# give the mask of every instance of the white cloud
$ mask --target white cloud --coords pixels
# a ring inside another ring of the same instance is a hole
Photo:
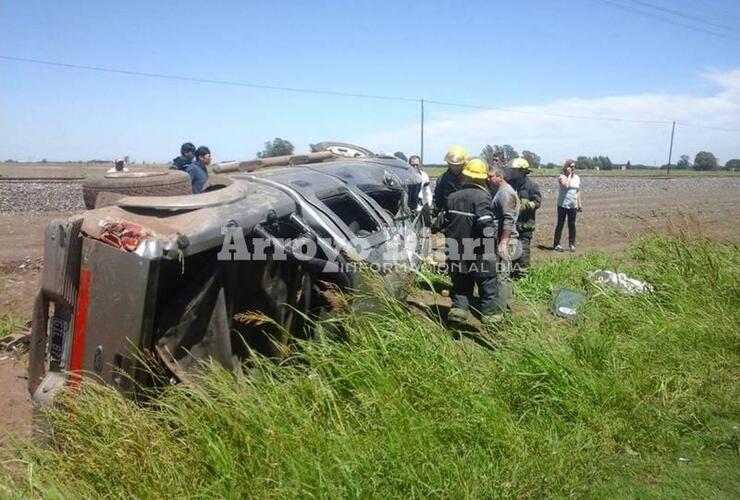
[[[565,158],[580,155],[608,155],[616,162],[663,164],[667,159],[672,119],[678,121],[674,145],[674,163],[680,154],[692,155],[701,150],[713,151],[723,164],[729,158],[740,158],[740,70],[707,73],[703,77],[715,87],[711,95],[663,94],[637,94],[584,99],[576,98],[558,100],[545,104],[510,108],[513,112],[487,110],[449,113],[450,108],[432,104],[427,109],[429,117],[425,125],[425,162],[438,164],[451,144],[464,144],[472,154],[477,154],[485,144],[511,144],[519,150],[528,149],[540,154],[544,161],[562,162]],[[415,152],[419,149],[419,123],[392,130],[380,131],[361,138],[359,142],[375,150]],[[588,120],[529,113],[545,113],[549,115],[579,115],[669,122],[664,124]],[[728,131],[701,129],[687,126],[692,124],[734,130]]]

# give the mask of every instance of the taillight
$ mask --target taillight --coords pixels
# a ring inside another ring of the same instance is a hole
[[[108,222],[103,225],[100,232],[100,239],[113,247],[132,252],[136,250],[142,240],[149,236],[149,232],[140,225],[128,222]]]

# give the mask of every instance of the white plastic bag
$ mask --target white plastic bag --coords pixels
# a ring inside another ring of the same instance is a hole
[[[626,295],[632,295],[644,293],[651,293],[655,290],[652,285],[630,277],[623,273],[618,273],[606,270],[596,270],[588,275],[588,280],[594,284],[617,289],[622,293]]]

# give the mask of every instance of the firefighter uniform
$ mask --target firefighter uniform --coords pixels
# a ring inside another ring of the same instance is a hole
[[[434,206],[437,213],[443,212],[446,208],[449,196],[461,188],[464,180],[462,174],[455,174],[449,170],[447,170],[438,178],[435,186],[433,200]]]
[[[531,245],[535,228],[536,211],[541,207],[543,198],[540,188],[528,175],[531,171],[529,164],[525,158],[517,158],[512,163],[509,178],[509,182],[516,191],[520,201],[520,211],[516,226],[520,243],[521,253],[520,257],[512,262],[512,277],[517,278],[525,276],[530,271]]]
[[[448,256],[447,262],[453,284],[451,292],[452,302],[449,319],[454,322],[465,322],[473,297],[474,287],[478,286],[480,302],[479,311],[485,315],[495,312],[496,288],[496,261],[492,199],[490,192],[485,185],[487,167],[482,160],[474,159],[469,161],[463,173],[466,182],[459,191],[451,194],[447,201],[446,209],[442,216],[444,218],[443,231],[446,237]]]
[[[468,153],[466,149],[460,146],[452,146],[445,155],[445,161],[449,168],[437,179],[433,199],[435,214],[443,212],[445,210],[449,196],[461,188],[464,180],[462,175],[462,171],[468,160]]]

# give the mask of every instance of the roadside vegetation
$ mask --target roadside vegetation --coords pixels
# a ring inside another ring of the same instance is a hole
[[[19,444],[0,471],[0,496],[58,498],[202,498],[247,496],[277,498],[420,497],[594,497],[645,498],[686,497],[736,498],[740,479],[740,248],[677,237],[643,239],[625,256],[595,253],[585,257],[555,260],[536,267],[529,277],[517,284],[518,313],[499,330],[486,333],[496,349],[486,349],[469,340],[455,340],[443,326],[381,294],[379,313],[343,314],[329,321],[346,329],[346,341],[304,343],[298,353],[279,365],[256,358],[248,376],[236,377],[212,366],[196,386],[172,386],[144,405],[120,399],[113,390],[88,384],[69,402],[72,412],[50,412],[49,437],[41,444]],[[597,268],[617,269],[654,284],[654,294],[627,297],[584,284],[585,274]],[[557,320],[547,311],[554,288],[586,289],[589,297],[576,322]]]
[[[0,340],[12,334],[17,333],[24,324],[24,323],[21,317],[14,313],[10,312],[1,314],[0,315]],[[0,278],[2,278],[1,274]]]

